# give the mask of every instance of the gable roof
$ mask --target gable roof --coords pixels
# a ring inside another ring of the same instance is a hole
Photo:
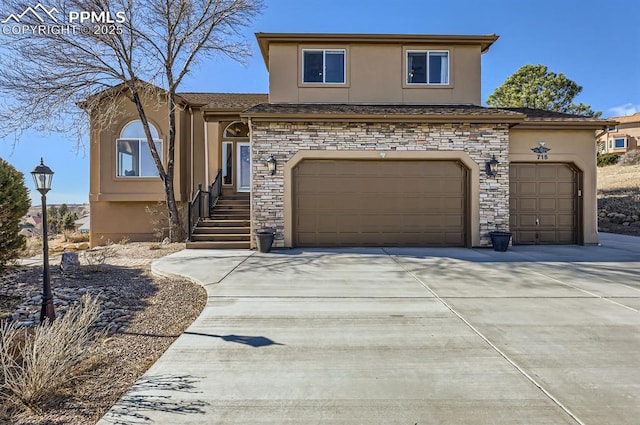
[[[482,54],[488,51],[491,45],[500,37],[495,34],[483,35],[446,35],[424,34],[354,34],[300,33],[265,33],[259,32],[255,34],[264,60],[268,70],[269,68],[269,43],[315,43],[334,44],[338,43],[355,44],[387,44],[418,45],[480,45]]]

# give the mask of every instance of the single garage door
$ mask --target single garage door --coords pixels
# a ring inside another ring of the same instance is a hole
[[[540,163],[527,164],[521,163],[510,164],[510,227],[513,234],[513,244],[573,244],[578,243],[578,171],[568,164]]]
[[[340,160],[304,160],[294,170],[294,245],[299,246],[465,246],[467,242],[466,231],[467,201],[467,169],[457,161]]]

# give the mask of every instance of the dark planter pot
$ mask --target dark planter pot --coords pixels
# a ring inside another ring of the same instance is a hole
[[[494,231],[489,233],[494,250],[497,251],[503,252],[507,251],[512,234],[511,232],[498,231]]]
[[[267,253],[271,250],[274,239],[274,232],[270,231],[260,231],[255,234],[256,238],[256,242],[258,251],[262,253]]]

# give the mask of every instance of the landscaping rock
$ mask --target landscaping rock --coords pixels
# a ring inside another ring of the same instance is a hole
[[[79,258],[77,253],[73,252],[64,252],[62,255],[60,267],[64,273],[70,273],[75,271],[79,268],[80,264]]]

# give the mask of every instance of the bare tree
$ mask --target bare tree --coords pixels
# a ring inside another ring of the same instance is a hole
[[[242,62],[248,57],[251,49],[239,30],[249,25],[263,7],[262,0],[59,0],[48,2],[46,7],[22,0],[4,0],[0,6],[0,18],[3,22],[0,50],[0,137],[14,133],[18,139],[25,129],[82,134],[86,134],[89,121],[97,132],[112,124],[121,109],[123,98],[134,103],[144,129],[150,151],[163,184],[170,223],[170,237],[172,241],[180,240],[183,234],[174,193],[174,157],[176,126],[175,114],[178,88],[192,68],[204,58],[220,55]],[[149,108],[166,107],[169,126],[166,161],[164,165],[155,146],[147,117]]]

